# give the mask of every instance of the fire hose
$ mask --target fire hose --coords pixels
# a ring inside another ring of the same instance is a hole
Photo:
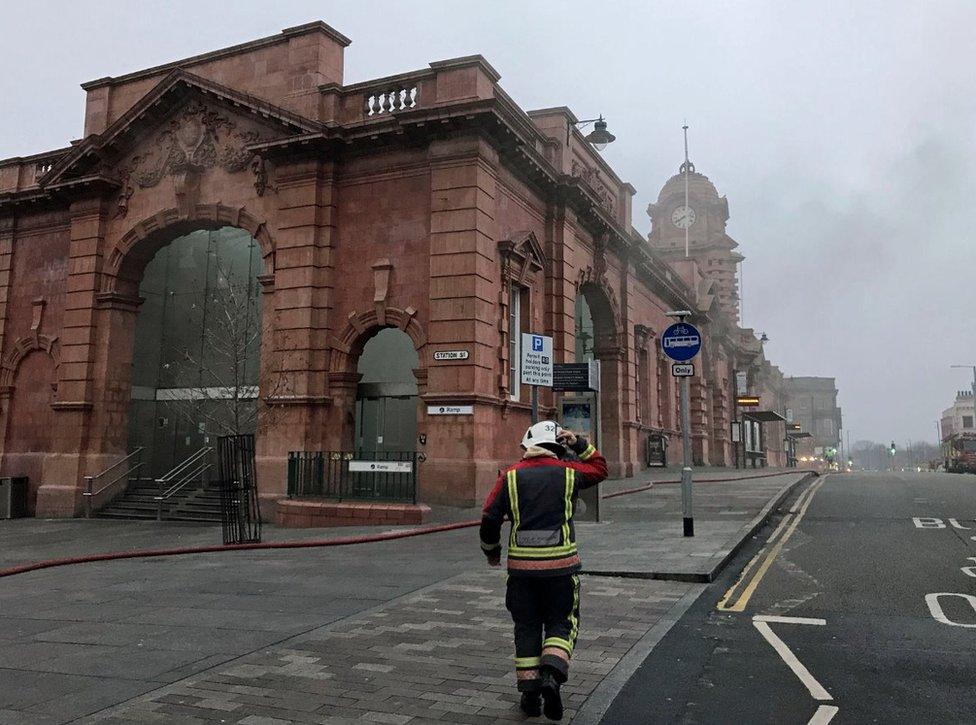
[[[201,546],[138,550],[85,555],[39,561],[0,569],[0,578],[46,569],[88,563],[140,558],[148,558],[236,551],[335,547],[395,540],[479,526],[480,519],[426,526],[411,529],[364,535],[339,537],[328,539]],[[606,499],[643,492],[659,485],[679,483],[680,479],[653,482],[637,487],[605,494],[602,498]],[[779,476],[806,472],[799,470],[784,472],[770,473],[741,477],[702,479],[698,483],[711,483]]]

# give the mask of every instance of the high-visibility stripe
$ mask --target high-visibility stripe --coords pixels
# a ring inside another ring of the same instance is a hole
[[[550,647],[557,647],[565,651],[567,654],[572,655],[573,650],[573,646],[572,642],[556,637],[549,637],[544,640],[543,644],[543,648]]]
[[[500,549],[501,547],[500,543],[490,544],[482,541],[480,542],[482,550],[488,552],[493,551],[496,549]]]
[[[557,558],[569,556],[578,553],[577,545],[574,543],[564,546],[550,547],[529,547],[509,546],[509,556],[517,558]]]
[[[569,522],[572,517],[572,501],[574,474],[574,470],[570,468],[565,468],[565,489],[564,498],[565,510],[564,521],[562,527],[563,535],[562,542],[565,546],[570,544],[570,533]]]
[[[589,444],[582,454],[579,454],[579,458],[581,461],[585,461],[592,457],[596,451],[596,448],[591,444]]]
[[[515,657],[515,664],[516,668],[531,668],[538,667],[541,663],[541,657],[537,656],[533,657]]]
[[[579,605],[579,600],[580,584],[578,575],[573,575],[572,577],[574,588],[573,603],[569,618],[571,623],[571,629],[569,637],[571,642],[575,644],[578,634],[578,618],[577,613]]]
[[[510,507],[512,515],[512,522],[510,536],[510,550],[515,547],[516,539],[516,535],[520,522],[518,495],[516,474],[516,470],[509,470],[507,474],[507,479]]]

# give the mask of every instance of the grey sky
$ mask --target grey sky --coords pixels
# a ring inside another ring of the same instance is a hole
[[[354,40],[345,57],[347,83],[424,67],[429,61],[481,52],[502,73],[502,85],[525,108],[570,105],[581,119],[604,113],[618,139],[604,155],[637,189],[634,224],[644,233],[650,224],[643,210],[681,163],[681,122],[689,119],[692,159],[730,200],[730,232],[745,253],[744,322],[771,337],[766,354],[788,374],[837,376],[846,426],[855,438],[934,440],[936,418],[970,379],[968,371],[948,369],[949,363],[976,363],[976,244],[976,93],[974,89],[976,3],[929,0],[925,2],[575,2],[297,2],[117,2],[7,2],[0,6],[0,41],[5,50],[0,86],[0,159],[60,147],[83,132],[83,81],[122,73],[275,33],[289,26],[321,18]]]

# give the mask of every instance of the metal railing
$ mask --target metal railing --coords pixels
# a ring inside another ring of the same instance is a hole
[[[261,542],[261,518],[256,486],[254,434],[220,436],[217,440],[218,475],[220,490],[222,535],[224,544],[235,544]]]
[[[96,475],[84,477],[85,485],[85,490],[82,494],[85,502],[85,517],[90,519],[95,507],[93,499],[114,486],[120,481],[124,481],[126,486],[120,487],[120,492],[124,491],[133,474],[140,470],[144,464],[140,457],[145,447],[140,446],[126,456]],[[111,475],[115,476],[107,483],[102,484],[102,479]],[[121,468],[121,472],[117,471]]]
[[[338,500],[359,500],[416,503],[417,463],[422,459],[416,451],[388,451],[366,452],[332,451],[328,452],[293,451],[288,454],[288,496],[322,498]]]
[[[157,504],[157,521],[161,521],[162,517],[164,504],[169,501],[178,493],[188,485],[200,477],[206,484],[206,474],[213,465],[212,461],[208,460],[209,454],[213,451],[213,447],[207,446],[198,450],[161,477],[156,479],[158,494],[154,498]]]

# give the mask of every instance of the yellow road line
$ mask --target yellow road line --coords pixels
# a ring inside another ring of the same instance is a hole
[[[798,509],[805,501],[811,492],[812,486],[808,486],[796,500],[788,513],[783,519],[759,551],[749,562],[734,584],[730,587],[717,605],[718,610],[727,610],[727,603],[733,596],[743,582],[747,580],[753,569],[763,558],[770,546],[775,543],[778,537],[783,530],[792,520]]]
[[[774,533],[772,540],[789,520],[789,525],[782,537],[773,547],[759,566],[751,580],[733,604],[729,605],[728,600],[733,593],[751,570],[754,562],[758,561],[762,556],[765,550],[760,551],[746,569],[741,577],[726,593],[722,600],[718,603],[717,608],[722,611],[742,612],[770,567],[786,543],[795,531],[806,512],[816,492],[826,479],[825,477],[820,479],[815,483],[798,499],[796,516],[790,522],[790,515],[787,516]]]

